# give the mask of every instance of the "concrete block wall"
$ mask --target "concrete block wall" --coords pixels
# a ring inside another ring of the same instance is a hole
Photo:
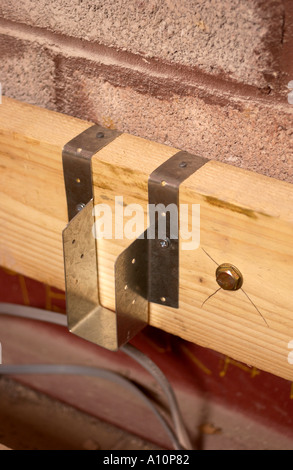
[[[288,84],[293,78],[293,2],[289,0],[24,0],[0,0],[0,78],[4,95],[62,112],[196,153],[209,158],[219,160],[293,183],[293,106],[288,103]]]

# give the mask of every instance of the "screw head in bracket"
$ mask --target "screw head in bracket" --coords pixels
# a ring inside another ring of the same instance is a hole
[[[232,265],[233,264],[226,263],[219,265],[216,271],[216,280],[219,286],[224,290],[229,290],[233,291],[237,290],[241,288],[243,283],[243,277],[239,269]]]
[[[160,247],[164,249],[169,247],[170,242],[168,238],[164,239],[161,239],[159,242]]]
[[[104,137],[104,133],[102,132],[97,132],[96,137],[99,138],[103,138]]]
[[[85,206],[85,204],[83,203],[79,203],[78,205],[77,203],[76,210],[78,212],[80,212]]]

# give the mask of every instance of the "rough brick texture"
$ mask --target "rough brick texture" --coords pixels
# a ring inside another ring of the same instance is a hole
[[[48,3],[43,0],[24,0],[17,2],[1,0],[0,11],[0,46],[1,66],[0,77],[4,94],[15,98],[96,122],[193,152],[288,181],[293,182],[293,106],[288,103],[288,82],[293,79],[293,7],[291,0],[225,0],[221,2],[213,0],[54,0]]]
[[[13,3],[9,0],[2,0],[0,10],[3,17],[16,21],[48,29],[52,31],[87,40],[150,57],[155,57],[175,63],[193,66],[212,74],[224,74],[243,82],[266,87],[265,75],[278,73],[278,58],[274,57],[274,52],[279,52],[283,35],[284,7],[281,0],[277,1],[267,0],[258,2],[243,0],[171,0],[110,0],[104,1],[82,0],[61,0],[45,1],[27,0]]]

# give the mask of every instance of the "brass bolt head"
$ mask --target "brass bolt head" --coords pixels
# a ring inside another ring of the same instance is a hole
[[[219,265],[216,271],[216,280],[219,286],[224,290],[237,290],[241,288],[243,283],[243,277],[240,271],[234,265],[227,263]]]

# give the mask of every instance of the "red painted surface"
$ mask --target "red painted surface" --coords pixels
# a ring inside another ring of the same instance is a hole
[[[187,342],[161,331],[148,327],[134,339],[133,344],[150,356],[166,374],[176,390],[183,390],[190,395],[200,393],[212,400],[217,400],[228,407],[242,412],[275,428],[280,429],[288,435],[293,435],[293,390],[292,383],[244,364],[240,363],[218,353]],[[97,347],[70,334],[60,327],[49,325],[38,327],[31,322],[19,320],[20,328],[24,330],[23,338],[27,337],[26,329],[36,335],[42,329],[47,329],[53,349],[62,342],[66,357],[74,362],[74,350],[79,350],[79,357],[89,363],[95,364],[99,358],[110,367],[123,372],[130,367],[135,378],[139,367],[121,353],[112,353]],[[59,312],[65,312],[65,298],[64,293],[27,278],[4,269],[0,269],[0,302],[10,302],[44,308]],[[11,336],[9,329],[5,331],[5,321],[0,334],[0,341],[4,344]],[[46,390],[46,378],[41,378],[35,384],[37,388]],[[61,386],[60,378],[56,378],[51,389],[52,394]],[[15,361],[19,360],[17,352],[22,345],[16,344],[11,358]],[[48,362],[41,355],[46,355],[46,344],[43,351],[39,351],[38,362]],[[115,420],[109,411],[105,416],[111,421]],[[27,357],[32,357],[36,351],[27,351]],[[69,401],[74,404],[74,398],[68,397]],[[66,392],[61,398],[67,400]],[[5,362],[5,352],[3,348],[3,357]],[[77,406],[81,402],[76,398]],[[57,360],[53,356],[52,361]],[[60,397],[56,391],[56,396]]]

